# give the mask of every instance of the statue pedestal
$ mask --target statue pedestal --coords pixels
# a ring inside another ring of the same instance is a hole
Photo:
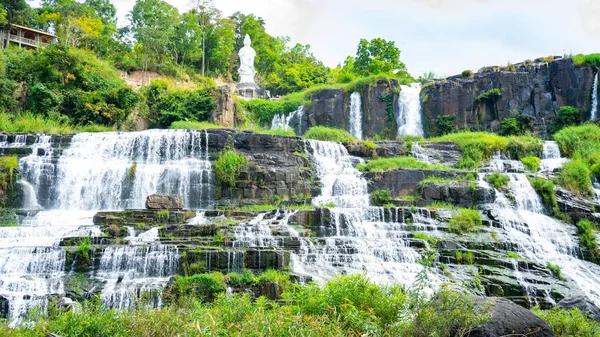
[[[262,88],[255,83],[239,83],[236,88],[236,93],[238,96],[247,100],[259,98],[264,99],[269,99],[270,95],[269,91]]]

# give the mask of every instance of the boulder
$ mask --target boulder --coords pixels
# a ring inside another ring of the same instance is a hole
[[[491,317],[490,321],[469,334],[470,337],[490,337],[513,336],[544,337],[551,337],[555,336],[552,330],[545,321],[536,316],[533,312],[522,307],[504,298],[482,298],[477,301],[483,303],[491,303],[490,309]]]
[[[183,207],[183,198],[179,195],[149,195],[146,200],[146,208],[152,210],[181,210]]]
[[[595,320],[600,322],[600,310],[597,306],[582,295],[575,295],[562,299],[558,304],[559,307],[563,309],[568,310],[573,308],[577,308],[583,312],[587,314]]]
[[[8,317],[10,313],[10,304],[8,299],[4,297],[0,296],[0,319],[8,319]]]

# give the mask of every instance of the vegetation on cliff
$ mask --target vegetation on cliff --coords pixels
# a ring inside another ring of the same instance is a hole
[[[304,135],[304,139],[310,139],[322,141],[328,141],[340,143],[351,142],[355,142],[357,141],[351,134],[346,131],[342,129],[325,127],[323,126],[316,126],[309,129]]]
[[[591,123],[580,126],[565,127],[553,136],[558,144],[563,155],[571,158],[571,161],[563,166],[558,180],[559,184],[571,190],[591,196],[592,177],[600,178],[600,127]]]
[[[361,164],[357,165],[357,169],[367,172],[381,172],[394,170],[399,169],[413,169],[436,170],[453,170],[449,166],[437,164],[430,164],[423,162],[419,161],[412,157],[394,157],[392,158],[381,158],[374,160],[370,161],[365,164]]]

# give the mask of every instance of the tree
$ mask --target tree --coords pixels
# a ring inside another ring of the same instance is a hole
[[[172,39],[174,34],[174,27],[179,21],[179,14],[175,7],[161,0],[138,0],[130,14],[131,26],[132,31],[137,42],[137,49],[143,53],[143,71],[146,75],[150,61],[154,61],[157,64],[161,63],[164,56],[168,54],[168,46]],[[145,83],[145,77],[142,82]]]
[[[42,2],[43,8],[38,9],[39,14],[45,28],[53,28],[58,38],[59,42],[67,46],[80,47],[91,42],[91,40],[98,38],[104,29],[104,24],[91,7],[73,0],[46,0]]]
[[[238,57],[234,50],[235,46],[235,22],[230,19],[219,19],[213,27],[212,26],[207,35],[207,42],[206,61],[207,73],[211,76],[226,76],[227,80],[232,80],[232,75],[233,69],[232,65],[234,62],[233,57]]]
[[[25,0],[3,0],[3,11],[5,14],[5,21],[11,24],[21,24],[26,25],[29,23],[31,15],[31,7],[27,4]],[[2,13],[0,13],[0,20],[2,16]]]
[[[202,32],[202,61],[201,72],[202,76],[205,76],[206,64],[206,56],[207,36],[209,28],[221,17],[221,13],[214,5],[214,0],[192,0],[192,4],[194,8],[197,15],[198,23]]]
[[[7,13],[5,9],[4,8],[0,8],[0,25],[5,25],[8,21],[7,17]]]
[[[197,23],[197,16],[194,10],[190,12],[182,15],[180,23],[175,27],[172,48],[175,64],[179,65],[183,68],[188,60],[192,61],[201,57],[202,55],[202,51],[199,46],[202,42],[202,31]]]
[[[395,46],[395,42],[386,40],[379,38],[368,41],[365,39],[361,39],[358,47],[357,54],[355,58],[354,67],[355,71],[358,75],[365,76],[383,73],[384,74],[391,74],[406,70],[405,65],[400,60],[400,50]]]
[[[104,25],[112,25],[116,27],[117,21],[117,11],[115,6],[108,0],[86,0],[85,5],[93,9],[98,16],[100,18]]]

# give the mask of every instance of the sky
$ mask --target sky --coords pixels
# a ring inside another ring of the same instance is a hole
[[[600,52],[600,0],[364,0],[215,0],[216,7],[226,16],[238,11],[248,14],[252,13],[265,19],[267,32],[274,36],[289,36],[293,43],[309,44],[315,56],[329,66],[333,67],[345,60],[346,56],[355,54],[360,38],[372,39],[378,37],[394,41],[401,50],[401,61],[405,63],[409,71],[416,77],[431,70],[439,76],[458,74],[466,69],[477,70],[483,66],[504,65],[543,56]],[[117,8],[121,26],[127,23],[126,15],[133,7],[135,0],[111,0]],[[189,0],[165,0],[183,11],[190,10]]]

